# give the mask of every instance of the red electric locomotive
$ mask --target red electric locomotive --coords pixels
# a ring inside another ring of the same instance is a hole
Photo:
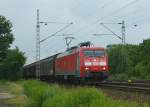
[[[81,43],[77,46],[73,47],[62,53],[57,54],[44,59],[40,60],[40,78],[43,79],[67,79],[74,79],[97,78],[100,80],[103,80],[107,78],[108,76],[108,58],[104,48],[98,47],[92,47],[90,46],[90,42],[83,42],[85,43]],[[24,74],[25,78],[35,78],[36,76],[36,62],[33,63],[28,65],[27,64],[24,68]]]
[[[66,52],[60,54],[56,57],[55,64],[55,76],[58,77],[62,76],[67,79],[68,78],[97,78],[101,80],[106,79],[108,76],[108,57],[104,48],[98,47],[92,47],[90,46],[90,42],[85,42],[80,44],[79,45],[79,46],[68,49]]]

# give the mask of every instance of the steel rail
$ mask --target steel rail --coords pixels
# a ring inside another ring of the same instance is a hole
[[[86,85],[98,87],[96,88],[107,88],[111,89],[109,88],[113,89],[117,89],[125,91],[138,92],[150,93],[150,82],[146,81],[147,82],[143,81],[138,81],[140,82],[136,81],[134,82],[120,81],[106,81],[102,82],[90,82],[86,83]]]

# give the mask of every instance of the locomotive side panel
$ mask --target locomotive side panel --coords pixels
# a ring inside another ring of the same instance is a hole
[[[61,76],[70,75],[75,76],[76,75],[77,67],[77,56],[78,56],[76,52],[74,53],[68,53],[62,54],[58,56],[55,62],[55,75],[63,75]]]

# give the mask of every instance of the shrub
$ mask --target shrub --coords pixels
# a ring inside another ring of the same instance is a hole
[[[63,93],[61,94],[63,95],[53,97],[53,99],[48,99],[44,102],[42,107],[140,107],[135,103],[129,103],[121,101],[114,101],[111,99],[105,96],[105,94],[104,94],[100,91],[94,88],[77,88],[77,89]]]
[[[33,107],[42,107],[42,103],[48,98],[50,99],[51,98],[62,91],[57,85],[52,85],[52,86],[42,82],[38,81],[37,81],[31,80],[33,81],[28,81],[24,83],[24,91],[26,95],[27,95],[31,102],[29,103],[32,103],[28,105],[31,105]]]
[[[47,84],[39,81],[35,81],[31,80],[33,81],[25,81],[24,84],[24,90],[26,95],[27,95],[29,103],[24,106],[25,107],[140,107],[137,103],[133,102],[131,104],[131,102],[114,100],[106,96],[102,91],[95,88],[90,88],[86,87],[82,88],[80,87],[76,87],[69,89],[63,88],[56,85]],[[145,104],[143,107],[147,107],[149,106]]]

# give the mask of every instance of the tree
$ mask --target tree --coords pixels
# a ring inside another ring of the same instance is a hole
[[[10,45],[13,41],[14,40],[13,35],[11,32],[12,25],[10,21],[5,18],[4,16],[0,16],[0,62],[6,57],[6,53],[7,49],[11,46]]]
[[[112,45],[108,47],[111,47],[107,49],[109,58],[109,64],[111,69],[110,70],[111,72],[115,74],[116,73],[124,73],[127,69],[127,68],[129,61],[129,57],[127,51],[125,47],[121,45]]]
[[[7,50],[7,54],[5,59],[3,61],[0,66],[0,79],[12,80],[16,80],[21,78],[23,74],[22,73],[22,66],[24,65],[26,58],[24,57],[24,53],[20,52],[18,48],[14,49]]]
[[[140,49],[139,54],[140,54],[139,57],[139,61],[135,68],[135,71],[137,75],[145,79],[150,79],[150,39],[147,39],[142,41],[144,42],[139,45],[139,51]]]
[[[145,64],[148,64],[150,60],[150,39],[147,39],[142,41],[144,42],[139,45],[140,51],[140,60],[144,61]]]
[[[137,79],[150,79],[150,39],[143,40],[143,42],[138,45],[126,44],[126,46],[118,45],[111,45],[107,46],[107,48],[109,59],[110,73],[114,75],[117,75],[115,76],[120,78],[118,79],[124,79],[121,77],[125,77],[125,79],[133,78]],[[122,75],[119,77],[120,73]],[[123,64],[122,62],[123,60]]]
[[[131,75],[127,75],[130,74],[131,70],[133,70],[133,66],[132,68],[133,63],[129,55],[129,52],[126,46],[124,46],[119,44],[117,45],[109,45],[107,49],[108,55],[109,60],[110,72],[112,75],[116,75],[117,77],[121,76],[121,78],[127,78]]]
[[[25,58],[23,53],[19,51],[19,49],[18,48],[14,49],[9,49],[10,45],[14,40],[12,32],[11,34],[12,23],[3,16],[0,16],[0,79],[11,80],[16,80],[21,78],[22,76],[22,68],[25,62],[26,58]]]

